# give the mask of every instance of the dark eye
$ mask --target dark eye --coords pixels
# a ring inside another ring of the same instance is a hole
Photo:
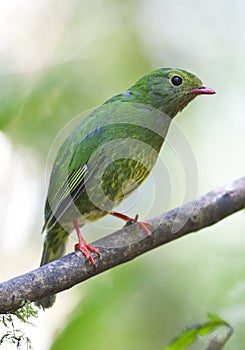
[[[181,85],[183,80],[182,79],[180,76],[173,76],[171,79],[172,84],[175,86],[180,86]]]

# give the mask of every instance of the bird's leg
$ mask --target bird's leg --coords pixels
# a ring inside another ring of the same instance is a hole
[[[147,226],[152,226],[152,224],[148,222],[138,221],[139,215],[137,214],[136,213],[135,218],[130,217],[124,214],[113,211],[114,212],[110,212],[110,215],[112,215],[121,219],[125,221],[126,221],[126,227],[129,223],[130,224],[137,222],[140,227],[146,232],[147,236],[151,236],[152,234],[150,230],[149,230]]]
[[[79,225],[78,226],[78,221],[75,219],[73,222],[77,235],[78,239],[78,243],[74,245],[75,250],[79,250],[84,254],[86,258],[90,260],[93,265],[95,265],[95,262],[92,256],[91,252],[93,252],[99,255],[99,251],[91,245],[87,244],[83,237],[82,237]]]

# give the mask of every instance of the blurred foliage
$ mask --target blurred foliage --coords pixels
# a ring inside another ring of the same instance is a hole
[[[175,286],[180,283],[173,280],[170,274],[163,275],[159,276],[159,281],[155,277],[159,273],[148,265],[144,266],[141,258],[137,261],[117,268],[114,271],[105,273],[88,284],[77,289],[82,291],[85,287],[85,296],[77,306],[71,312],[67,327],[63,331],[56,339],[50,349],[55,350],[68,349],[72,345],[73,350],[84,348],[113,349],[140,349],[144,350],[151,349],[162,349],[165,341],[169,336],[169,327],[175,327],[178,323],[175,318],[175,311],[182,309],[183,305],[180,300],[176,304],[176,296],[174,292],[169,293],[168,282],[172,281]],[[160,321],[167,316],[167,327]]]
[[[69,62],[48,68],[38,73],[34,73],[6,76],[0,76],[1,95],[0,128],[4,131],[8,132],[14,141],[23,143],[35,147],[37,151],[45,155],[50,147],[52,140],[64,124],[73,117],[89,108],[94,107],[114,93],[121,90],[134,81],[130,79],[132,72],[127,67],[134,66],[135,54],[131,61],[131,56],[125,56],[129,59],[123,59],[119,70],[117,73],[117,86],[113,87],[114,75],[116,72],[110,69],[111,66],[104,62],[87,62],[81,61]],[[134,52],[138,52],[140,63],[134,73],[137,77],[149,69],[139,50]],[[130,50],[135,41],[125,43],[125,50]],[[103,67],[103,75],[101,71],[101,64]]]
[[[129,11],[121,11],[120,7],[116,8],[112,1],[108,12],[117,10],[119,28],[113,32],[106,28],[102,37],[98,34],[93,40],[97,51],[92,56],[88,48],[78,44],[77,50],[81,51],[77,58],[65,59],[67,48],[65,43],[70,41],[70,37],[62,38],[58,45],[57,50],[62,57],[57,62],[33,71],[0,75],[0,102],[1,106],[0,115],[0,129],[9,133],[14,142],[20,142],[35,147],[37,151],[46,154],[54,137],[65,123],[78,114],[101,103],[111,95],[123,90],[131,84],[140,76],[149,70],[149,63],[136,32],[132,31],[130,22],[134,21]],[[80,28],[76,26],[77,21],[82,19],[77,17],[79,11],[83,10],[79,2],[73,1],[70,5],[71,12],[69,20],[71,33],[76,34]],[[88,33],[82,29],[81,41]],[[132,51],[133,55],[124,54]],[[86,18],[86,10],[82,17]],[[83,59],[78,58],[82,55]]]
[[[164,350],[184,350],[188,349],[190,345],[197,341],[201,339],[204,344],[204,338],[209,338],[209,340],[205,339],[207,344],[204,346],[206,350],[222,350],[227,342],[233,334],[233,329],[229,323],[214,315],[208,315],[209,321],[194,325],[189,327],[184,331],[176,337],[171,342]],[[210,338],[210,333],[213,333],[211,337]]]
[[[37,312],[32,306],[30,301],[26,301],[19,309],[12,313],[4,314],[0,316],[0,325],[3,326],[3,335],[0,340],[0,345],[5,347],[12,344],[17,349],[23,349],[32,350],[31,340],[29,338],[22,329],[23,324],[31,324],[32,319],[37,317]],[[18,324],[20,325],[15,325]]]

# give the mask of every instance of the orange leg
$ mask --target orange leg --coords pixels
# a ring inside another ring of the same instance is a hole
[[[91,245],[87,244],[83,237],[82,237],[79,225],[78,224],[77,220],[73,220],[75,221],[73,222],[78,238],[78,243],[74,245],[75,250],[79,250],[84,254],[86,258],[90,260],[93,265],[95,265],[95,262],[92,256],[91,252],[93,252],[99,255],[99,251]]]
[[[110,214],[123,220],[129,223],[137,222],[140,227],[145,231],[148,236],[151,236],[152,234],[150,230],[149,230],[147,226],[152,226],[152,224],[147,222],[138,221],[139,215],[137,214],[136,213],[135,218],[132,218],[124,214],[123,214],[116,212],[112,211],[114,212],[110,212]]]

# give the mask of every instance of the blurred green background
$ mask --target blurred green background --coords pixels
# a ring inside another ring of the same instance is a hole
[[[43,209],[50,167],[46,165],[50,147],[62,127],[80,113],[98,105],[113,95],[126,89],[145,73],[160,67],[179,67],[197,74],[205,84],[218,92],[215,96],[198,98],[176,118],[176,122],[186,137],[195,155],[199,176],[192,181],[198,183],[197,196],[244,175],[244,132],[245,128],[244,105],[245,3],[241,0],[172,1],[168,0],[134,1],[125,0],[71,1],[40,0],[35,2],[13,0],[0,2],[0,149],[1,155],[0,178],[0,238],[1,250],[0,263],[1,281],[35,268],[39,265],[42,246],[41,228],[43,221]],[[216,225],[157,249],[131,262],[107,272],[60,294],[53,308],[40,315],[35,327],[27,326],[26,330],[35,350],[82,349],[90,348],[105,349],[163,349],[174,335],[192,324],[204,321],[208,312],[215,313],[235,326],[235,332],[226,349],[244,349],[245,337],[245,238],[244,212],[239,212]],[[141,218],[151,217],[183,203],[185,196],[185,171],[170,146],[166,143],[161,153],[165,173],[162,177],[160,166],[141,188],[139,194],[126,204],[131,215],[139,213]],[[108,218],[84,228],[85,239],[92,241],[120,227],[122,222],[114,218]],[[68,251],[73,249],[75,237],[71,237]],[[202,349],[200,344],[194,349]]]

